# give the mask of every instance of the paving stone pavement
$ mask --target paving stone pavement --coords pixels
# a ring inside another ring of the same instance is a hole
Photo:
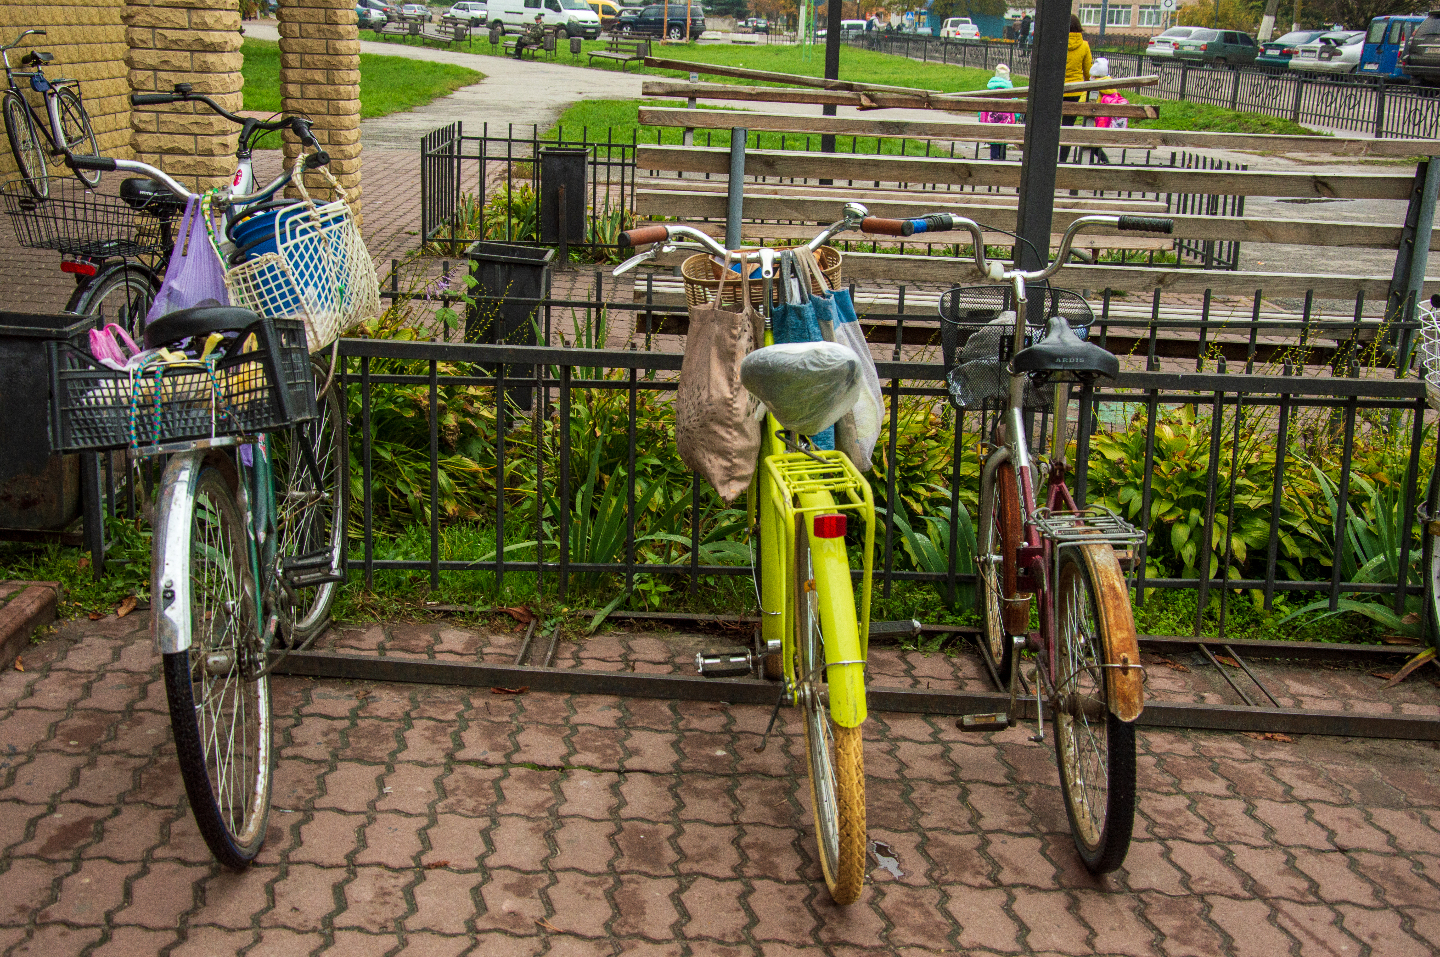
[[[1148,730],[1140,733],[1140,815],[1126,867],[1103,881],[1088,877],[1074,855],[1049,747],[1028,742],[1028,729],[962,737],[950,719],[878,713],[866,728],[870,835],[892,848],[900,874],[873,867],[861,901],[845,910],[832,907],[818,877],[799,722],[787,712],[764,754],[754,752],[768,709],[688,702],[275,677],[272,682],[278,758],[268,839],[256,865],[239,875],[214,866],[189,815],[172,751],[162,682],[144,614],[67,624],[0,682],[0,954],[521,954],[750,955],[898,953],[1214,955],[1433,954],[1440,945],[1440,814],[1433,745],[1307,737],[1284,741],[1214,733]],[[331,634],[333,650],[469,660],[509,655],[521,636],[505,627],[464,628],[442,623],[362,626]],[[687,647],[706,638],[615,634],[564,647],[560,665],[669,671]],[[979,680],[972,662],[877,648],[876,669],[886,683]],[[1413,691],[1433,703],[1440,694],[1428,680]]]

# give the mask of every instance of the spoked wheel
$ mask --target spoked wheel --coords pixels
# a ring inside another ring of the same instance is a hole
[[[672,27],[669,31],[668,36],[670,40],[675,41],[682,39],[685,33],[678,27]]]
[[[278,555],[282,558],[340,556],[344,543],[348,473],[348,437],[338,378],[325,392],[329,366],[317,361],[312,365],[316,383],[319,415],[317,419],[270,435],[271,461],[276,492]],[[339,582],[325,582],[314,586],[297,588],[285,634],[293,648],[315,637],[325,625]],[[321,480],[318,487],[304,457],[302,445],[311,449]]]
[[[1440,544],[1437,540],[1436,530],[1440,530],[1440,515],[1436,515],[1440,507],[1440,462],[1432,473],[1426,498],[1425,525],[1422,529],[1422,566],[1425,576],[1425,607],[1422,611],[1422,618],[1427,619],[1425,642],[1432,645],[1440,644]]]
[[[222,864],[236,870],[248,867],[263,843],[269,806],[271,759],[271,727],[267,677],[258,676],[264,657],[254,602],[255,584],[248,555],[246,527],[228,480],[214,467],[203,467],[196,483],[193,506],[188,517],[173,512],[170,520],[187,521],[190,538],[190,648],[164,655],[165,683],[179,764],[192,812],[207,845]]]
[[[117,323],[129,333],[137,343],[142,343],[146,316],[152,305],[157,291],[153,276],[145,270],[131,265],[124,265],[103,275],[96,281],[76,290],[67,306],[67,311],[80,315],[94,317],[105,323]]]
[[[1133,826],[1136,787],[1135,728],[1112,714],[1107,703],[1111,669],[1105,668],[1105,647],[1097,604],[1096,570],[1084,549],[1068,548],[1063,551],[1057,583],[1055,741],[1062,789],[1075,843],[1084,864],[1094,874],[1108,873],[1121,865],[1127,853]],[[1119,566],[1112,560],[1100,573],[1119,575]]]
[[[819,608],[804,520],[797,522],[795,599],[796,665],[799,703],[804,716],[808,766],[820,859],[826,884],[836,905],[847,905],[857,900],[863,887],[866,846],[865,788],[861,729],[838,726],[829,713],[824,651]]]
[[[98,157],[100,153],[89,115],[78,95],[72,89],[62,89],[57,96],[57,104],[66,147],[75,156]],[[98,186],[101,178],[101,170],[77,169],[71,166],[77,176],[90,187]]]
[[[3,99],[3,114],[8,139],[20,173],[32,195],[39,200],[47,198],[49,189],[45,155],[30,112],[18,93],[7,91]]]
[[[1006,604],[1003,597],[1016,595],[1018,575],[1018,550],[1023,532],[1014,469],[1007,461],[996,468],[990,481],[982,481],[980,504],[980,525],[977,537],[977,563],[981,587],[981,644],[1002,683],[1008,682],[1013,662],[1013,649],[1005,628]],[[1022,633],[1028,629],[1029,603],[1025,602],[1009,612],[1012,617],[1010,633]]]

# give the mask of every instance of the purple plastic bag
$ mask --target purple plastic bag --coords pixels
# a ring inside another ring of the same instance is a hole
[[[224,267],[206,232],[198,198],[191,197],[179,222],[175,244],[162,285],[146,317],[147,324],[170,312],[202,305],[229,305]]]

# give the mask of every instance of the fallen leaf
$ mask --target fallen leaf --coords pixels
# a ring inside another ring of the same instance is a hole
[[[1216,660],[1230,667],[1235,668],[1239,667],[1238,662],[1234,659],[1224,655],[1217,655]]]
[[[1387,681],[1393,679],[1394,675],[1393,672],[1374,671],[1369,674],[1376,678]]]
[[[1402,619],[1402,623],[1409,625],[1419,624],[1420,618],[1418,612],[1409,612]]]
[[[1155,656],[1155,660],[1159,663],[1167,667],[1180,672],[1189,672],[1190,669],[1184,665],[1171,659],[1161,656]]]
[[[1241,732],[1246,736],[1256,740],[1264,740],[1288,743],[1293,743],[1294,738],[1286,734],[1277,732]]]
[[[88,619],[92,621],[96,621],[100,620],[104,617],[103,613],[96,611],[88,612]]]
[[[18,656],[14,662],[14,669],[21,672],[25,671],[22,660]]]
[[[560,930],[552,925],[545,918],[534,919],[534,922],[541,927],[551,932],[560,933]]]
[[[119,605],[116,610],[117,617],[122,618],[126,616],[136,609],[137,599],[133,596],[127,596]]]
[[[448,860],[441,860],[427,863],[422,866],[428,870],[448,867],[450,863]]]
[[[1390,634],[1382,636],[1382,643],[1389,645],[1416,645],[1421,642],[1418,638],[1406,635],[1398,634]]]
[[[527,624],[535,618],[535,615],[527,608],[523,606],[496,607],[495,611],[507,614],[522,624]]]
[[[91,560],[89,555],[81,555],[77,562],[78,568],[82,571],[90,567],[90,562]]]
[[[517,688],[492,687],[492,694],[507,695],[518,695],[528,692],[528,686],[524,686]]]

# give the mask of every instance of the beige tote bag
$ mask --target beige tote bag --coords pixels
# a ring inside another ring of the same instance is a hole
[[[750,484],[756,465],[762,430],[757,401],[741,384],[739,370],[742,358],[763,343],[763,321],[749,299],[749,276],[741,275],[743,312],[732,312],[720,305],[724,282],[733,275],[728,255],[721,281],[711,302],[689,306],[689,327],[675,405],[677,447],[682,460],[713,487],[727,504],[732,503]]]

